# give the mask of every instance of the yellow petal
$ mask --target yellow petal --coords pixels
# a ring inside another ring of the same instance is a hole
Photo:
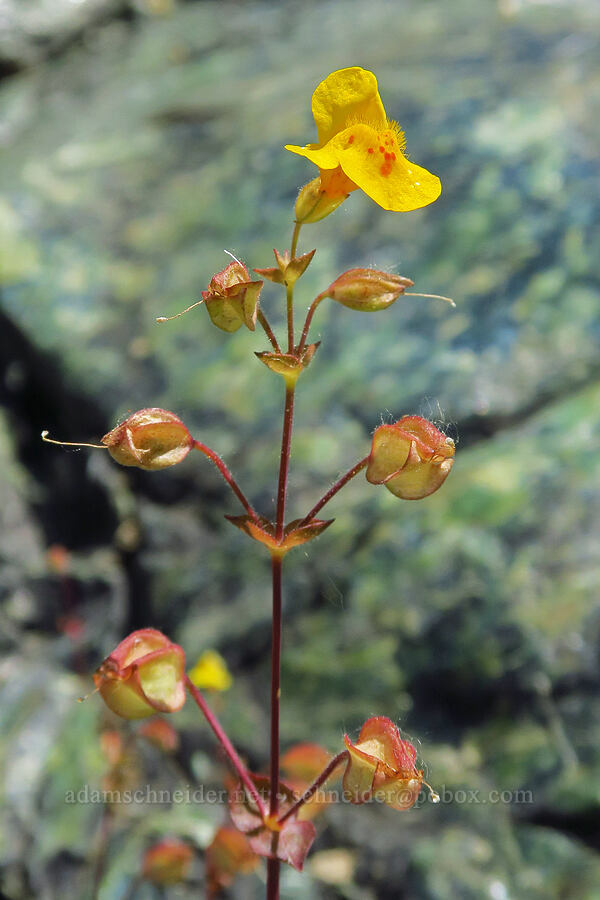
[[[285,149],[304,157],[322,169],[334,169],[339,165],[337,160],[338,154],[337,148],[331,142],[322,148],[316,144],[310,144],[303,147],[295,145],[285,145]]]
[[[189,673],[190,679],[197,688],[219,691],[225,691],[229,689],[233,683],[233,679],[222,656],[216,651],[208,649],[200,656],[195,665]]]
[[[320,153],[327,151],[328,157],[335,155],[340,166],[348,178],[384,209],[396,211],[408,211],[425,206],[437,199],[441,192],[441,184],[439,178],[406,158],[403,154],[401,144],[402,137],[393,127],[378,131],[362,123],[340,132]],[[316,154],[312,152],[303,154],[313,162]]]
[[[319,84],[313,94],[311,107],[318,132],[319,144],[325,144],[337,133],[345,128],[352,122],[368,122],[375,128],[385,128],[386,114],[378,92],[376,76],[372,73],[359,67],[352,67],[335,71]],[[331,168],[323,164],[322,168]]]

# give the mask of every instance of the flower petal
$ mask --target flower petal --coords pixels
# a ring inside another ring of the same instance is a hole
[[[311,106],[313,115],[318,131],[319,143],[324,144],[340,131],[344,129],[353,121],[369,122],[376,128],[385,128],[386,114],[378,92],[377,81],[373,73],[358,66],[335,71],[319,84],[313,94]]]
[[[441,183],[439,178],[406,158],[402,151],[403,137],[393,127],[377,131],[368,125],[360,124],[341,131],[321,152],[327,150],[328,157],[334,150],[338,162],[347,177],[384,209],[395,211],[408,211],[425,206],[437,199],[441,192]],[[315,154],[304,154],[313,162]]]
[[[285,149],[304,157],[322,169],[335,169],[338,165],[338,152],[336,147],[331,142],[322,147],[317,144],[309,144],[303,147],[295,145],[285,145]]]

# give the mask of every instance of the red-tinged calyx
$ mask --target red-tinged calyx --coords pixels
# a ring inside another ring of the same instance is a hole
[[[273,282],[287,285],[291,288],[306,270],[313,258],[316,250],[311,251],[298,257],[290,258],[290,254],[287,250],[282,254],[274,248],[274,252],[277,263],[277,267],[273,267],[261,269],[253,269],[256,273]]]
[[[229,807],[232,820],[235,826],[247,836],[251,849],[260,856],[272,859],[279,859],[301,872],[307,854],[314,840],[316,833],[313,823],[305,821],[299,821],[293,813],[283,823],[276,817],[268,815],[262,817],[244,787],[239,783],[230,793]],[[291,810],[297,799],[291,787],[280,781],[278,794],[279,798],[278,809],[280,816]],[[264,802],[265,809],[270,807],[270,782],[266,776],[252,775],[252,780]]]
[[[371,451],[365,477],[371,484],[383,484],[393,494],[402,499],[413,500],[425,498],[440,488],[452,468],[455,449],[454,442],[429,421],[419,416],[405,416],[393,424],[380,426],[374,432]]]
[[[94,682],[106,705],[119,716],[128,719],[139,719],[152,715],[156,712],[170,713],[179,710],[184,704],[186,696],[185,685],[185,655],[183,649],[169,640],[164,634],[152,627],[134,632],[124,639],[104,661],[94,675]]]
[[[373,269],[355,268],[344,273],[335,280],[324,293],[328,297],[350,309],[365,312],[375,312],[386,308],[396,301],[401,294],[405,292],[406,288],[413,285],[413,281],[405,277]]]
[[[258,352],[255,354],[260,361],[276,374],[281,375],[284,379],[288,387],[293,387],[302,371],[307,368],[320,344],[320,342],[308,345],[301,350],[298,347],[294,353]]]
[[[423,781],[423,771],[415,769],[416,750],[409,742],[402,739],[396,726],[388,717],[379,716],[371,718],[363,725],[358,739],[354,744],[346,734],[344,740],[349,756],[343,780],[344,791],[352,803],[360,804],[376,799],[398,810],[409,809],[417,800]]]
[[[106,434],[102,439],[102,443],[116,462],[125,466],[132,466],[151,471],[162,469],[176,464],[182,461],[192,449],[194,441],[186,426],[175,414],[161,408],[146,408],[133,413],[122,423]]]
[[[220,329],[230,333],[234,332],[244,325],[252,331],[255,330],[260,292],[263,286],[263,281],[253,281],[246,267],[239,260],[234,260],[220,272],[213,276],[206,291],[201,293],[212,322]]]
[[[323,520],[313,519],[304,525],[299,518],[288,524],[285,529],[281,540],[277,540],[275,527],[272,522],[263,518],[255,520],[248,516],[225,516],[229,521],[253,539],[263,544],[275,558],[281,558],[294,547],[299,546],[317,537],[332,524],[334,520]]]

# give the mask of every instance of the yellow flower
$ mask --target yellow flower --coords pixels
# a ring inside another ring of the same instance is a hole
[[[200,689],[205,689],[217,691],[225,691],[229,689],[233,683],[233,679],[222,656],[218,652],[208,649],[201,655],[192,669],[189,673],[189,677],[193,684]]]
[[[423,207],[436,200],[442,191],[439,178],[408,160],[404,154],[404,136],[397,123],[388,120],[380,98],[374,74],[359,67],[353,67],[332,72],[316,89],[312,98],[312,110],[318,133],[318,143],[305,146],[286,145],[286,149],[305,157],[320,169],[322,191],[331,198],[343,196],[359,188],[386,210],[407,211]]]

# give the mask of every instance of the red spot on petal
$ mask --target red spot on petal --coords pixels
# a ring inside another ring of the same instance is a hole
[[[384,158],[387,162],[388,161],[392,159],[392,154],[387,152],[384,154]]]
[[[388,159],[380,168],[380,172],[382,176],[387,177],[390,175],[392,168],[392,163]]]
[[[396,156],[392,151],[391,155],[390,153],[392,161],[394,161],[396,160]]]
[[[372,148],[368,148],[368,152],[369,154],[373,154],[374,153],[374,149]]]
[[[354,135],[350,135],[348,139],[348,144],[352,144],[354,141]]]
[[[379,152],[384,153],[384,147],[382,146],[379,147]]]

